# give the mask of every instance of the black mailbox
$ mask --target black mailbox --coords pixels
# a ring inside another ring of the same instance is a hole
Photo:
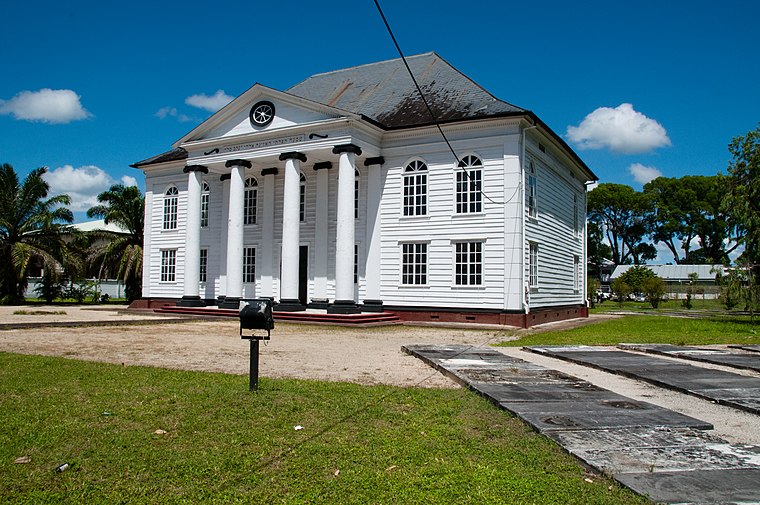
[[[241,302],[239,315],[240,323],[240,338],[249,340],[250,344],[250,360],[249,389],[255,392],[258,388],[259,356],[259,341],[264,340],[270,340],[270,333],[274,326],[274,321],[272,311],[272,299],[253,299]],[[253,330],[266,330],[266,335],[257,335],[253,334]],[[251,330],[251,335],[246,335],[242,334],[244,330]]]
[[[246,339],[269,339],[270,333],[274,326],[274,322],[272,312],[272,301],[269,299],[253,299],[253,300],[242,302],[239,315],[240,321],[240,337]],[[250,330],[267,330],[267,337],[257,337],[253,335],[243,336],[243,329]]]

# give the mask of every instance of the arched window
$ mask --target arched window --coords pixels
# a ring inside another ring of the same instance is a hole
[[[410,216],[427,215],[427,165],[422,161],[418,160],[414,160],[405,167],[403,178],[403,189],[404,193],[403,206],[403,216]]]
[[[178,196],[179,195],[179,191],[176,186],[170,186],[164,193],[163,224],[163,230],[173,230],[177,229]]]
[[[200,223],[201,227],[208,227],[209,223],[209,201],[210,189],[208,183],[204,180],[202,184],[201,203],[201,214]]]
[[[357,168],[355,171],[354,190],[354,215],[355,219],[359,219],[359,183],[360,173]]]
[[[306,179],[305,177],[301,172],[300,177],[300,188],[299,207],[300,211],[299,216],[300,221],[303,222],[305,221],[305,203],[306,183]]]
[[[249,225],[256,224],[257,212],[258,183],[255,178],[250,177],[245,180],[244,189],[244,225]]]
[[[473,213],[477,213],[482,211],[482,161],[476,156],[468,155],[463,157],[459,163],[459,167],[456,171],[456,214]]]

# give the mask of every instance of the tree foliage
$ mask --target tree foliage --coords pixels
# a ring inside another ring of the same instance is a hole
[[[65,224],[73,222],[73,214],[65,206],[70,204],[70,198],[66,195],[59,195],[48,199],[49,186],[43,177],[47,170],[43,167],[32,170],[21,183],[14,169],[10,164],[3,164],[0,168],[0,300],[14,304],[23,303],[29,270],[34,261],[40,262],[46,270],[60,270],[68,260],[67,247],[62,237],[66,229]]]
[[[90,208],[86,215],[91,218],[96,217],[104,219],[106,224],[113,223],[126,230],[127,234],[105,231],[93,232],[93,237],[103,245],[93,246],[90,259],[100,265],[101,279],[103,275],[112,274],[124,281],[126,296],[130,302],[142,296],[143,231],[144,217],[144,197],[136,186],[113,185],[109,190],[98,194],[99,205]]]
[[[754,265],[756,272],[760,263],[760,126],[743,136],[735,137],[727,147],[733,158],[729,164],[726,180],[727,191],[723,204],[723,210],[732,216],[745,233],[744,241],[745,245],[744,258]]]
[[[619,276],[619,279],[630,287],[631,291],[635,294],[640,295],[644,293],[644,284],[646,280],[658,277],[651,269],[640,265],[636,265],[629,268]]]

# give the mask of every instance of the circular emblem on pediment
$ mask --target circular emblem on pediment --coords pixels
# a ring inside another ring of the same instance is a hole
[[[275,107],[273,103],[269,101],[259,101],[250,109],[250,120],[253,125],[261,127],[267,126],[274,119],[275,113]]]

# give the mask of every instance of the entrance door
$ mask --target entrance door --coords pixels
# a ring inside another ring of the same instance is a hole
[[[308,246],[299,246],[299,281],[298,298],[300,303],[305,306],[307,304],[308,288],[308,263],[309,257],[308,250]]]

